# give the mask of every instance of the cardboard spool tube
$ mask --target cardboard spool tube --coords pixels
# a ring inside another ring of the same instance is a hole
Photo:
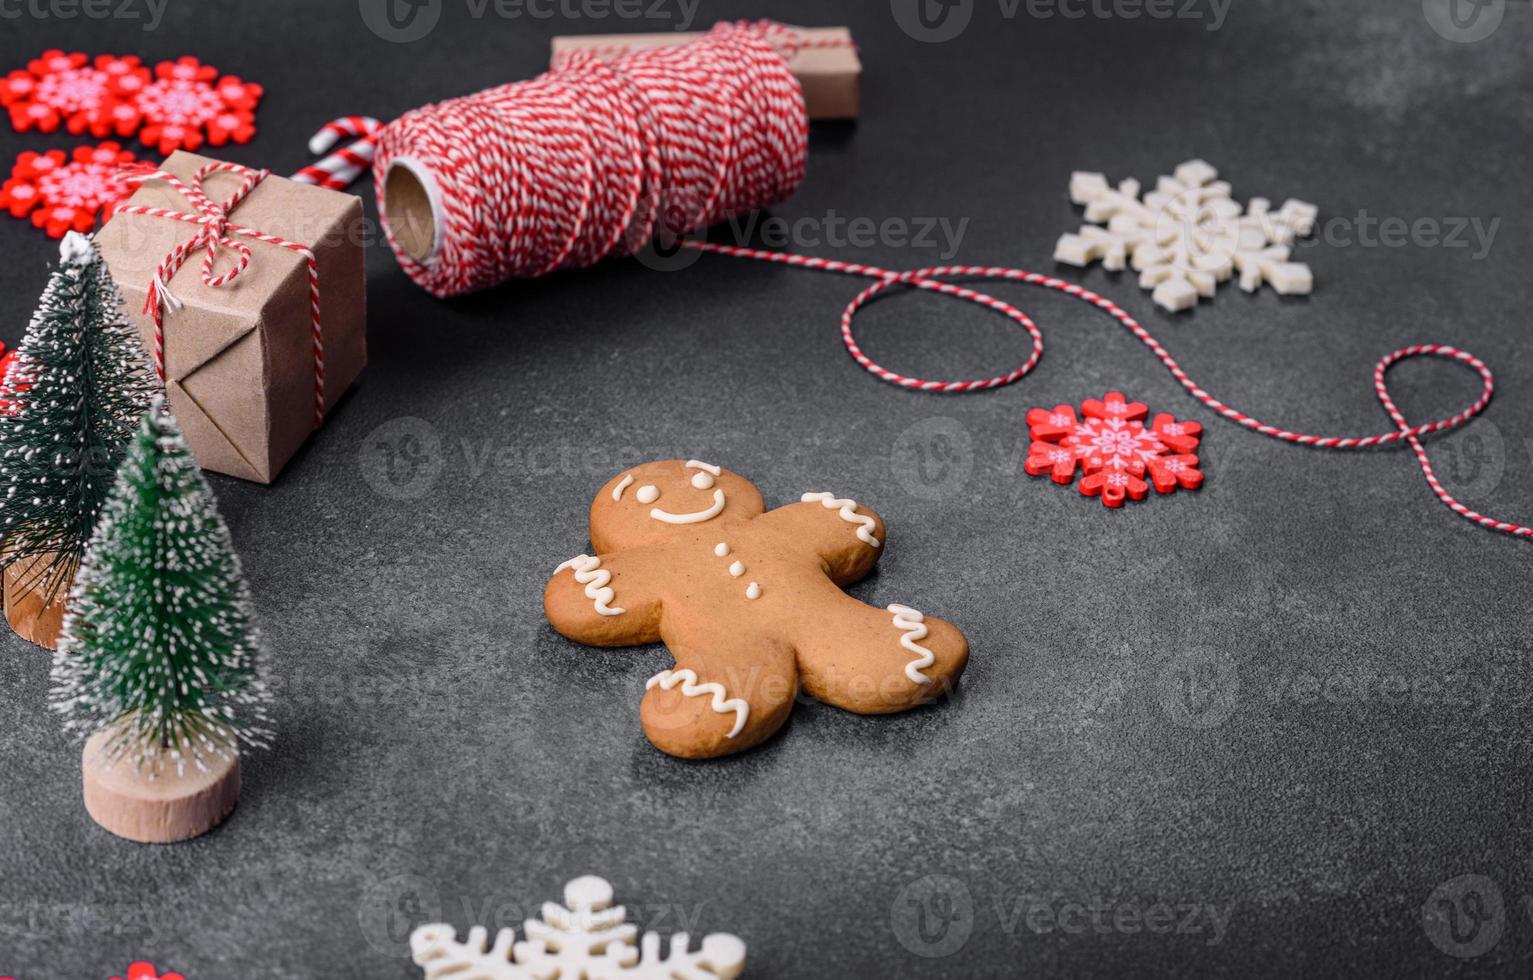
[[[848,27],[796,28],[807,44],[788,63],[803,88],[808,115],[811,120],[855,119],[860,111],[860,60]],[[385,219],[394,237],[406,254],[418,262],[429,262],[439,251],[442,208],[440,188],[426,165],[409,157],[395,158],[385,175],[383,189]],[[606,60],[636,49],[683,44],[702,36],[696,31],[655,34],[564,36],[552,39],[553,60],[557,61],[564,52],[587,50]]]
[[[168,759],[151,780],[148,768],[140,769],[126,759],[105,766],[103,749],[113,730],[107,728],[90,737],[82,752],[83,795],[87,812],[102,827],[117,836],[140,843],[172,843],[200,836],[220,824],[233,810],[240,794],[240,766],[237,752],[229,757],[213,756],[204,760],[206,771],[189,762],[180,774]]]
[[[46,554],[18,560],[5,567],[1,577],[5,599],[4,610],[7,622],[19,636],[37,645],[52,650],[56,649],[72,582],[59,582],[57,573],[46,571],[55,556]]]

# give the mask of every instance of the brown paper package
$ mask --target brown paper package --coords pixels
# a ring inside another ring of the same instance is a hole
[[[860,60],[850,32],[846,27],[795,28],[809,46],[801,48],[789,62],[789,68],[802,84],[809,118],[817,120],[856,119],[860,111]],[[698,32],[670,32],[645,34],[558,36],[552,39],[552,59],[555,65],[565,52],[580,50],[594,50],[598,57],[608,60],[627,50],[683,44],[702,35]]]
[[[314,431],[314,365],[307,265],[300,253],[275,245],[234,236],[252,248],[250,263],[231,283],[209,288],[201,280],[202,250],[188,257],[170,283],[171,292],[185,305],[164,317],[168,399],[202,468],[261,483],[270,483]],[[231,213],[230,222],[308,246],[315,252],[319,274],[327,415],[366,365],[365,286],[361,200],[354,196],[272,176],[264,178]],[[156,268],[173,248],[193,238],[198,228],[188,222],[137,214],[115,215],[95,238],[126,301],[127,312],[152,347],[154,323],[143,309],[147,287]],[[189,213],[193,205],[164,181],[149,181],[131,197],[133,203]],[[186,182],[210,159],[178,150],[160,166]],[[204,192],[220,205],[239,184],[239,175],[215,172],[204,181]],[[215,275],[231,267],[239,258],[231,249],[220,249]]]

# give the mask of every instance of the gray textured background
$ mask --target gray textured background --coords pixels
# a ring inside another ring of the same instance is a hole
[[[708,257],[675,274],[621,262],[444,304],[426,297],[379,247],[369,255],[372,363],[362,383],[273,488],[213,480],[249,572],[279,683],[277,747],[247,760],[243,802],[225,826],[197,842],[162,849],[120,842],[91,824],[81,805],[77,753],[45,708],[47,656],[6,633],[0,643],[0,971],[27,980],[104,978],[142,956],[197,980],[417,976],[400,943],[415,922],[514,923],[579,873],[607,875],[644,925],[739,933],[754,977],[1526,973],[1533,948],[1527,742],[1527,544],[1474,529],[1436,504],[1407,453],[1326,454],[1273,443],[1214,419],[1109,319],[1068,300],[1009,286],[1050,335],[1035,376],[1005,391],[956,399],[910,394],[873,381],[843,354],[834,318],[858,285],[842,278]],[[900,31],[887,2],[705,3],[699,21],[750,15],[853,26],[864,50],[866,111],[859,125],[816,128],[809,179],[781,217],[942,217],[965,224],[959,259],[1048,269],[1055,236],[1081,223],[1064,192],[1072,168],[1151,179],[1194,154],[1218,164],[1241,196],[1305,197],[1354,230],[1360,217],[1502,219],[1492,249],[1336,244],[1304,248],[1321,285],[1310,301],[1226,291],[1192,315],[1163,315],[1129,279],[1092,269],[1079,277],[1140,315],[1206,388],[1255,415],[1308,431],[1361,434],[1388,428],[1368,383],[1375,358],[1408,341],[1451,341],[1488,359],[1502,389],[1483,421],[1432,446],[1449,485],[1486,512],[1531,520],[1533,368],[1525,344],[1532,195],[1526,172],[1533,5],[1513,0],[1492,37],[1456,44],[1435,33],[1418,0],[1236,0],[1224,19],[1042,18],[976,0],[969,28],[949,43],[925,44]],[[642,458],[697,455],[755,477],[773,505],[825,486],[869,502],[890,522],[892,547],[859,597],[912,603],[964,627],[975,651],[959,697],[901,717],[863,718],[804,703],[780,737],[743,757],[692,765],[661,756],[642,739],[636,713],[644,679],[670,662],[662,648],[597,653],[563,641],[540,619],[540,588],[556,563],[586,547],[584,509],[605,477]],[[537,72],[552,34],[675,25],[503,18],[451,0],[426,40],[388,44],[364,28],[356,3],[170,3],[161,25],[26,15],[0,24],[4,67],[53,45],[167,57],[189,52],[269,87],[256,141],[228,156],[290,173],[312,128],[342,112],[381,115]],[[1207,488],[1115,511],[1022,474],[1025,410],[1112,389],[1206,423]],[[990,373],[1023,359],[1025,340],[1002,320],[924,296],[880,303],[859,322],[868,350],[891,366],[938,376]],[[55,248],[22,222],[0,221],[0,339],[19,339]],[[1409,364],[1391,380],[1416,419],[1457,411],[1477,390],[1469,373],[1445,364]],[[941,261],[943,250],[883,243],[869,249],[804,244],[818,254],[904,266]],[[74,140],[1,133],[0,157]]]

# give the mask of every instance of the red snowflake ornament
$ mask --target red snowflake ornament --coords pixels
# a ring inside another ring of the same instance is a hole
[[[0,105],[8,110],[16,130],[52,132],[64,124],[71,134],[88,133],[97,138],[138,136],[164,156],[179,148],[194,150],[206,143],[219,147],[229,142],[247,143],[255,133],[254,112],[265,90],[260,85],[231,75],[220,78],[217,69],[190,56],[158,63],[151,72],[136,56],[99,55],[92,61],[86,54],[51,50],[0,80]]]
[[[1083,475],[1078,487],[1083,495],[1100,497],[1105,506],[1117,508],[1127,500],[1143,500],[1152,484],[1159,494],[1201,487],[1204,478],[1196,454],[1202,429],[1200,423],[1175,420],[1170,414],[1158,414],[1147,428],[1148,407],[1141,403],[1128,401],[1120,392],[1109,392],[1102,400],[1090,399],[1082,404],[1079,417],[1072,406],[1062,404],[1051,411],[1035,408],[1027,416],[1032,441],[1024,469],[1032,477],[1048,473],[1056,483],[1070,484],[1079,470]]]
[[[187,55],[173,62],[161,62],[154,68],[155,79],[133,98],[133,104],[143,115],[146,123],[140,135],[143,142],[166,156],[177,148],[196,150],[205,142],[218,147],[230,142],[246,143],[255,135],[254,111],[265,91],[260,85],[244,81],[235,75],[218,78],[217,70]]]
[[[30,216],[34,226],[44,229],[50,237],[61,238],[68,230],[87,232],[94,227],[99,217],[109,216],[113,205],[131,195],[134,188],[121,179],[121,171],[136,160],[134,155],[113,141],[93,146],[77,147],[69,157],[62,150],[51,150],[43,154],[25,152],[19,155],[10,177],[0,188],[0,207],[16,217]]]
[[[186,980],[181,974],[173,972],[163,974],[159,974],[152,963],[145,961],[138,961],[131,964],[128,969],[126,978],[113,976],[110,980]]]
[[[131,135],[138,125],[131,112],[123,112],[124,102],[149,81],[150,73],[135,57],[98,56],[92,63],[84,53],[67,53],[54,49],[29,62],[26,69],[11,72],[0,86],[0,104],[8,108],[14,128],[20,131],[54,132],[63,123],[72,134],[90,132],[99,138],[115,131],[120,135]]]

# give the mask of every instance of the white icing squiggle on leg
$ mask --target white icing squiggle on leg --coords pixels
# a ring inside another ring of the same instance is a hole
[[[892,604],[886,607],[888,611],[894,614],[893,625],[906,633],[900,639],[900,644],[907,650],[918,655],[916,659],[909,662],[905,668],[905,674],[913,682],[920,684],[930,683],[930,679],[920,672],[935,663],[935,655],[927,648],[917,642],[928,637],[929,629],[924,622],[924,614],[913,608],[898,604]]]
[[[858,505],[856,501],[849,498],[836,498],[834,494],[826,492],[806,493],[801,497],[801,502],[819,501],[826,509],[839,509],[839,515],[842,520],[859,525],[856,534],[858,538],[873,547],[880,547],[880,540],[870,532],[876,525],[875,520],[868,516],[856,514],[855,510]]]
[[[699,684],[697,674],[689,669],[663,670],[649,679],[646,684],[646,691],[658,687],[668,692],[680,684],[683,697],[712,696],[711,709],[718,714],[736,713],[736,721],[726,737],[732,739],[744,728],[749,714],[749,705],[743,698],[728,698],[724,687],[718,681]]]
[[[577,583],[585,586],[584,592],[587,597],[593,600],[595,610],[599,615],[612,616],[624,613],[626,609],[610,606],[616,594],[609,584],[612,577],[611,572],[601,567],[600,558],[586,555],[580,555],[559,565],[555,570],[555,574],[567,568],[572,570]]]

